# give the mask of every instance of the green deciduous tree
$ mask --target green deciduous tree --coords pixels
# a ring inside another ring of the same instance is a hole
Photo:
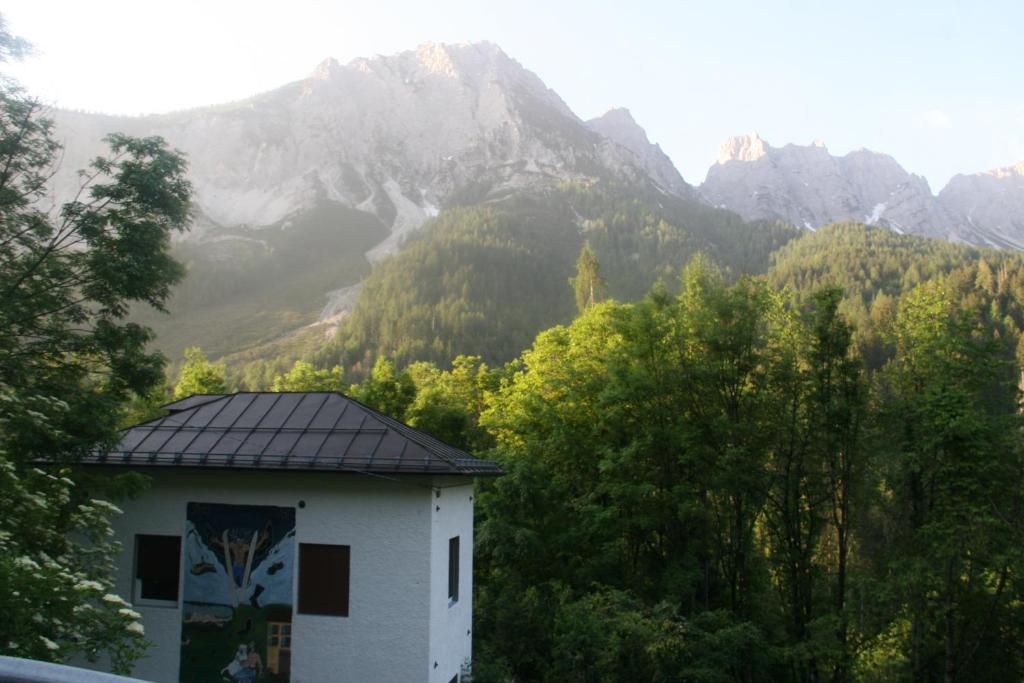
[[[501,374],[500,370],[492,370],[478,356],[458,356],[452,362],[452,370],[444,371],[427,362],[414,363],[407,369],[416,387],[416,397],[406,410],[405,419],[412,426],[428,432],[453,445],[473,452],[492,446],[492,441],[478,423],[479,416],[485,408],[488,392],[497,389]]]
[[[226,367],[222,364],[210,363],[200,347],[190,347],[185,350],[184,354],[185,362],[182,366],[173,394],[175,399],[180,399],[196,394],[221,394],[226,392]]]
[[[141,653],[142,631],[138,615],[113,593],[110,568],[116,546],[108,537],[107,517],[117,510],[101,499],[128,485],[123,477],[93,482],[73,469],[82,454],[112,445],[127,399],[148,394],[162,379],[163,357],[146,351],[150,331],[127,320],[129,305],[144,304],[160,308],[183,270],[168,254],[171,234],[187,227],[190,191],[184,158],[158,139],[109,135],[110,156],[96,160],[81,175],[81,191],[56,211],[47,209],[44,193],[60,151],[40,105],[6,79],[0,86],[0,504],[5,509],[0,519],[0,649],[1,653],[57,660],[79,652],[92,659],[105,651],[122,671]],[[0,27],[0,59],[22,54],[26,47]],[[48,460],[43,472],[34,465]]]
[[[392,360],[382,357],[377,359],[369,377],[360,384],[352,385],[348,392],[351,396],[375,409],[399,420],[404,419],[406,411],[414,399],[416,391],[414,382],[408,371],[398,372]]]
[[[881,375],[881,427],[888,447],[879,462],[887,495],[885,508],[892,535],[884,557],[887,577],[885,610],[897,624],[902,619],[909,625],[902,645],[907,667],[904,673],[914,680],[985,680],[1020,665],[1013,632],[1004,626],[1022,617],[1010,590],[1023,562],[1019,544],[1007,542],[1017,535],[1022,492],[1019,404],[1012,341],[1001,337],[984,317],[985,307],[956,306],[955,279],[942,278],[921,285],[902,300],[893,333],[895,356]]]
[[[341,366],[336,366],[330,369],[315,369],[311,363],[303,361],[297,361],[286,374],[276,376],[272,385],[272,391],[279,392],[291,391],[295,392],[318,391],[341,391],[343,387],[343,374]]]

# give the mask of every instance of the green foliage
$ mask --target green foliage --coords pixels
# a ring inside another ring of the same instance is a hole
[[[845,295],[838,310],[856,327],[857,343],[869,368],[876,369],[886,363],[889,347],[883,339],[894,320],[897,299],[921,283],[963,268],[982,268],[985,274],[977,275],[990,287],[979,291],[994,292],[1000,288],[1005,296],[1015,290],[1008,274],[1020,271],[1020,256],[1006,252],[986,251],[941,240],[897,234],[889,230],[850,223],[837,223],[793,240],[774,254],[768,278],[775,288],[789,288],[798,303],[802,303],[822,287],[841,287]]]
[[[797,234],[795,230],[776,224],[747,224],[731,213],[671,197],[604,183],[568,185],[544,192],[524,193],[475,205],[449,207],[408,242],[399,254],[378,264],[366,281],[354,311],[341,325],[336,341],[316,357],[318,366],[338,363],[365,373],[367,361],[380,354],[392,358],[401,366],[421,359],[443,364],[459,354],[475,355],[494,365],[513,359],[539,330],[570,320],[576,309],[572,294],[565,286],[585,242],[589,243],[607,281],[609,295],[625,299],[640,298],[657,280],[674,280],[678,266],[699,250],[709,253],[733,273],[761,273],[768,267],[768,254]]]
[[[391,360],[381,357],[376,362],[368,378],[360,384],[353,385],[349,388],[348,395],[381,412],[401,420],[415,397],[416,388],[409,371],[397,372],[394,364]]]
[[[885,368],[869,373],[843,308],[843,290],[828,286],[795,299],[778,295],[764,281],[742,278],[731,286],[707,258],[697,257],[684,272],[678,297],[657,288],[642,303],[593,305],[570,325],[546,330],[485,396],[478,422],[492,437],[506,476],[482,484],[478,492],[476,630],[481,680],[688,680],[761,681],[986,680],[1024,676],[1024,662],[1014,646],[1024,635],[1017,573],[1024,569],[1024,556],[1017,550],[1023,485],[1018,405],[1019,259],[988,256],[907,290],[894,289],[893,312],[883,335]]]
[[[1006,588],[1024,559],[1016,543],[1006,542],[1020,532],[1015,520],[1023,502],[1022,495],[1018,370],[1011,362],[1015,345],[984,319],[989,305],[973,309],[957,305],[956,278],[939,278],[920,286],[903,298],[892,334],[895,353],[879,377],[882,396],[879,429],[889,443],[888,456],[879,462],[888,496],[884,510],[892,521],[891,538],[880,549],[880,567],[886,573],[887,589],[879,609],[908,615],[909,630],[901,648],[914,679],[948,677],[983,681],[1022,664],[1015,647],[1002,639],[990,620],[1002,621],[1015,606]],[[969,286],[985,285],[984,279],[974,277]]]
[[[163,379],[163,357],[145,350],[152,332],[126,319],[131,305],[162,307],[182,269],[169,255],[170,236],[188,225],[190,190],[183,155],[167,149],[161,139],[109,135],[110,157],[96,159],[81,176],[81,192],[55,215],[47,212],[44,190],[59,150],[50,121],[41,116],[41,106],[5,79],[0,84],[0,505],[5,510],[0,520],[0,652],[58,662],[78,654],[92,660],[105,653],[118,671],[127,671],[145,647],[140,617],[112,590],[111,573],[118,547],[111,539],[109,517],[120,512],[104,499],[136,489],[136,478],[115,477],[92,481],[73,468],[80,455],[113,443],[128,400],[150,395]],[[0,62],[25,52],[26,44],[11,37],[0,23]]]
[[[222,394],[226,392],[226,367],[222,364],[211,364],[200,347],[191,347],[184,350],[185,362],[181,369],[178,381],[174,387],[173,396],[175,400],[198,394]]]
[[[343,387],[343,370],[338,366],[328,370],[316,370],[310,363],[297,360],[288,373],[275,377],[272,386],[272,391],[279,392],[308,392],[341,391]]]
[[[480,681],[631,680],[777,681],[976,680],[1024,676],[1022,592],[1016,580],[1024,559],[1008,540],[1023,537],[1017,384],[1024,345],[1024,260],[1013,254],[982,251],[853,225],[836,225],[789,241],[763,278],[741,275],[767,269],[767,247],[790,239],[786,231],[734,222],[727,214],[669,203],[659,208],[606,187],[568,185],[551,194],[448,209],[395,259],[381,263],[335,343],[314,358],[321,367],[343,360],[362,381],[348,388],[353,397],[450,443],[500,460],[507,474],[477,488],[475,678]],[[281,356],[247,365],[241,381],[280,388],[335,385],[343,374]],[[564,281],[583,251],[583,273],[600,270],[612,295],[644,299],[632,304],[590,300],[572,323],[573,296]],[[496,368],[487,363],[510,358],[524,331],[552,325],[517,359]],[[718,246],[729,238],[760,245],[733,253]],[[688,210],[707,220],[704,231],[684,229]],[[484,350],[437,366],[460,348]]]
[[[124,405],[118,427],[122,429],[155,419],[166,413],[161,407],[170,402],[173,394],[173,389],[167,382],[163,381],[145,394],[135,395],[128,403]]]
[[[94,662],[101,653],[108,655],[113,669],[125,673],[145,649],[140,614],[115,592],[112,581],[113,559],[121,548],[112,538],[109,517],[121,511],[102,499],[84,499],[67,471],[46,472],[34,467],[19,473],[19,468],[0,452],[0,503],[5,511],[0,524],[0,611],[5,615],[0,627],[3,654],[47,661],[61,661],[77,653]],[[7,415],[27,407],[12,405],[21,401],[8,394],[3,395]]]
[[[603,298],[608,285],[600,273],[600,265],[596,255],[588,242],[585,242],[577,261],[575,277],[570,278],[569,282],[574,291],[577,308],[580,313]]]
[[[451,371],[443,371],[431,364],[424,362],[415,363],[408,368],[408,372],[415,386],[415,398],[405,411],[404,419],[410,425],[427,432],[454,446],[472,451],[490,447],[493,443],[486,431],[480,427],[478,419],[486,404],[488,393],[498,389],[502,372],[488,367],[479,357],[460,356],[453,359]]]

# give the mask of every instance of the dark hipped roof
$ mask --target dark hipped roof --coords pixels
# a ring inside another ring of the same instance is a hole
[[[115,451],[94,454],[84,461],[91,464],[285,470],[350,471],[385,474],[484,475],[502,474],[495,462],[479,459],[378,412],[353,399],[336,392],[247,392],[227,395],[196,395],[163,406],[170,414],[125,430]]]

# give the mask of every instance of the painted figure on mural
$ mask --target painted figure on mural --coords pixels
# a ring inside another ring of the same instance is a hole
[[[272,526],[269,519],[260,533],[253,532],[251,538],[247,533],[224,529],[220,538],[213,534],[207,539],[207,544],[212,548],[217,549],[230,559],[230,564],[235,587],[240,590],[247,588],[249,581],[247,570],[251,570],[255,558],[261,558],[269,546],[272,535]]]
[[[255,643],[243,644],[238,645],[235,656],[229,664],[221,670],[221,675],[234,683],[250,683],[256,680],[262,672],[263,667],[262,660],[255,648]]]

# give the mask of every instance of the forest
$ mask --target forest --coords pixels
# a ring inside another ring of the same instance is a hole
[[[345,390],[362,401],[480,456],[498,459],[507,475],[478,484],[474,681],[860,681],[1015,680],[1023,676],[1021,512],[1024,469],[1020,433],[1021,330],[1024,263],[1014,254],[982,252],[854,225],[837,225],[784,246],[766,277],[729,277],[703,253],[692,258],[671,289],[659,284],[635,304],[605,299],[608,290],[595,250],[584,248],[572,284],[580,310],[572,323],[550,327],[513,361],[491,366],[478,356],[458,356],[446,367],[423,360],[401,365],[381,355],[365,378]],[[274,389],[322,389],[340,386],[346,370],[300,362],[274,380]],[[226,386],[225,368],[193,356],[178,393]]]

